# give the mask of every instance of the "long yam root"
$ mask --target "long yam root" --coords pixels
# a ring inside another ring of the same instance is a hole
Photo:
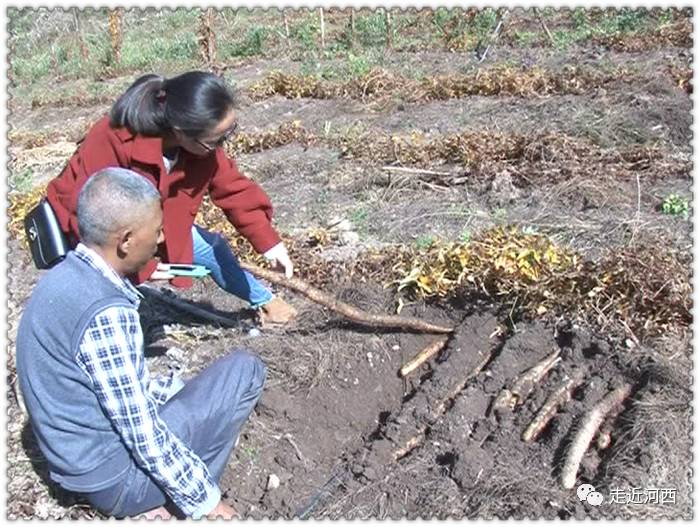
[[[621,404],[615,407],[608,413],[597,434],[596,439],[596,446],[599,450],[603,450],[609,447],[612,441],[612,432],[614,428],[615,421],[623,409]]]
[[[417,354],[400,369],[400,376],[405,377],[440,351],[444,347],[448,340],[448,337],[441,337],[430,344]]]
[[[491,359],[491,355],[487,354],[482,361],[481,361],[469,372],[464,380],[450,390],[448,394],[437,401],[430,415],[429,422],[434,422],[444,414],[450,404],[465,388],[468,384],[488,363]],[[404,445],[393,452],[393,459],[397,461],[408,454],[425,440],[425,434],[428,429],[428,425],[421,425],[417,434],[410,438]]]
[[[296,278],[287,278],[278,272],[262,268],[249,263],[240,262],[241,267],[253,274],[275,284],[297,291],[316,303],[324,306],[356,323],[376,327],[385,327],[407,329],[430,333],[452,333],[454,328],[437,325],[415,318],[386,315],[375,315],[364,312],[346,303],[340,301],[300,279]]]
[[[492,406],[492,410],[512,409],[518,405],[523,404],[533,389],[554,366],[559,360],[559,356],[560,350],[556,351],[517,377],[510,388],[507,388],[501,391]]]
[[[581,383],[581,377],[568,378],[549,396],[534,418],[522,434],[523,441],[530,442],[536,439],[555,415],[559,407],[565,404],[570,400],[574,389]]]
[[[583,417],[581,427],[577,432],[568,450],[565,460],[561,475],[562,484],[565,488],[570,489],[574,487],[578,470],[583,457],[596,433],[608,413],[623,402],[631,393],[632,387],[630,384],[626,384],[621,387],[614,390],[609,393],[594,407]]]

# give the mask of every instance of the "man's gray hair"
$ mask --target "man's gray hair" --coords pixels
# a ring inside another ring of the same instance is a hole
[[[153,184],[143,176],[129,169],[111,167],[104,169],[89,177],[79,193],[77,207],[78,230],[83,243],[101,246],[106,245],[111,234],[126,226],[136,224],[152,203],[160,198],[160,194]]]

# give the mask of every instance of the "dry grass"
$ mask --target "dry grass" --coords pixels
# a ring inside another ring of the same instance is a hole
[[[375,69],[363,76],[344,82],[325,81],[313,76],[302,76],[288,75],[278,71],[270,73],[266,78],[250,87],[247,91],[254,100],[260,100],[276,95],[292,98],[310,98],[323,99],[336,98],[373,99],[393,97],[412,102],[449,99],[470,96],[506,96],[533,97],[557,94],[579,94],[618,81],[635,81],[634,74],[624,69],[619,69],[609,73],[589,68],[571,66],[555,71],[538,68],[519,69],[508,66],[497,66],[465,75],[444,75],[417,80],[397,75],[381,69]]]
[[[670,348],[665,353],[653,352],[649,349],[640,350],[631,362],[630,369],[639,369],[644,384],[628,409],[618,420],[620,433],[600,473],[600,480],[606,484],[608,493],[612,488],[627,491],[634,489],[676,489],[676,503],[623,503],[612,505],[611,513],[620,518],[687,519],[692,518],[691,485],[691,470],[688,462],[693,441],[689,432],[692,428],[692,395],[690,344],[689,340],[676,340],[666,339],[666,343],[657,341],[658,348]]]

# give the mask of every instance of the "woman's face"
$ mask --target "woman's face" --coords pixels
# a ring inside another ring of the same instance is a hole
[[[191,137],[178,130],[177,135],[179,146],[192,154],[201,157],[206,157],[215,151],[217,147],[222,146],[226,139],[236,132],[238,126],[236,120],[235,111],[229,110],[228,114],[213,128],[198,137]]]

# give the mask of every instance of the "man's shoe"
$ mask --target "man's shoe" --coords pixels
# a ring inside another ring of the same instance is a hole
[[[260,313],[262,324],[286,324],[295,319],[297,315],[297,311],[294,307],[276,295],[267,303],[260,308]]]

